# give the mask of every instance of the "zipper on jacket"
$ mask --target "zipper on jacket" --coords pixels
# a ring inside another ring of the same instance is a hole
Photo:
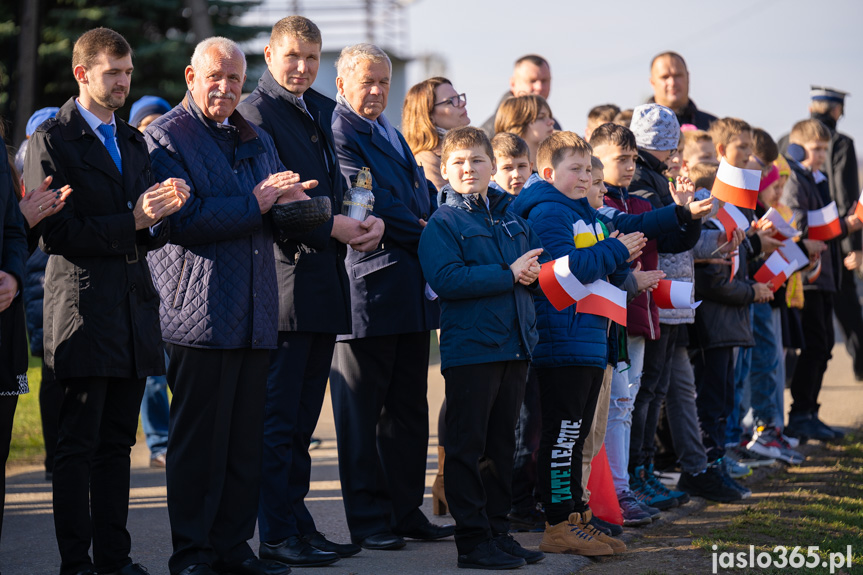
[[[649,327],[650,328],[651,340],[652,341],[656,339],[654,327],[652,323],[652,314],[650,308],[651,292],[646,292],[647,296],[647,315]]]
[[[178,281],[178,285],[175,294],[175,296],[172,307],[177,308],[177,301],[179,296],[183,278],[187,263],[188,259],[184,258],[183,265],[181,271],[180,277]]]

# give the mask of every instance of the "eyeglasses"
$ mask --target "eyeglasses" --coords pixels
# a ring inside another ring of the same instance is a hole
[[[454,107],[462,107],[466,105],[466,95],[467,94],[463,93],[434,104],[433,107],[435,107],[446,104],[449,104]]]

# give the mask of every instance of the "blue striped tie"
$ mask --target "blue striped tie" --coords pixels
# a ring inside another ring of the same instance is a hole
[[[115,164],[119,172],[122,174],[122,165],[119,151],[116,145],[114,135],[114,131],[112,126],[104,123],[98,126],[98,129],[104,138],[105,142],[104,143],[108,152]]]

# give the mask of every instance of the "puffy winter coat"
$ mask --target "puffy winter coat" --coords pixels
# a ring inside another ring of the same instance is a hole
[[[148,126],[145,135],[154,171],[158,180],[174,177],[183,178],[191,187],[191,196],[181,210],[171,216],[171,243],[147,257],[161,297],[160,313],[162,336],[165,341],[191,347],[216,349],[275,348],[277,339],[278,301],[270,217],[262,216],[253,188],[271,174],[283,171],[272,140],[266,132],[249,123],[236,110],[229,118],[229,125],[218,124],[205,118],[188,93],[183,102]]]
[[[459,195],[447,183],[439,195],[440,208],[432,215],[420,239],[419,256],[425,278],[441,300],[441,368],[498,361],[529,360],[538,338],[532,291],[538,290],[538,281],[527,287],[515,281],[509,266],[525,252],[541,247],[539,238],[525,220],[509,212],[508,208],[514,197],[490,188],[488,192],[488,207],[479,195]],[[540,262],[551,259],[543,253]]]

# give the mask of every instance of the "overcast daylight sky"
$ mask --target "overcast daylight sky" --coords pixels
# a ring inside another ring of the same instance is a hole
[[[809,84],[824,84],[853,94],[846,100],[846,117],[840,120],[839,129],[858,140],[858,148],[863,148],[863,0],[725,0],[717,3],[698,0],[666,0],[662,2],[623,0],[413,0],[407,8],[409,56],[437,53],[446,61],[446,73],[458,91],[468,94],[468,113],[476,126],[493,113],[499,98],[507,90],[514,60],[527,53],[538,53],[550,60],[553,80],[549,101],[555,116],[564,128],[583,133],[587,112],[594,105],[611,102],[625,109],[643,103],[652,93],[649,83],[649,62],[655,54],[671,49],[684,55],[690,71],[690,95],[700,108],[719,116],[735,116],[766,129],[776,137],[788,132],[795,121],[807,117]],[[268,24],[289,13],[283,9],[297,4],[292,0],[266,0]],[[310,8],[307,15],[315,19],[315,7],[332,0],[299,0],[298,5]],[[425,78],[420,66],[408,67],[408,86]],[[324,27],[324,49],[341,49],[328,42]],[[354,0],[344,0],[344,4],[361,4]]]

